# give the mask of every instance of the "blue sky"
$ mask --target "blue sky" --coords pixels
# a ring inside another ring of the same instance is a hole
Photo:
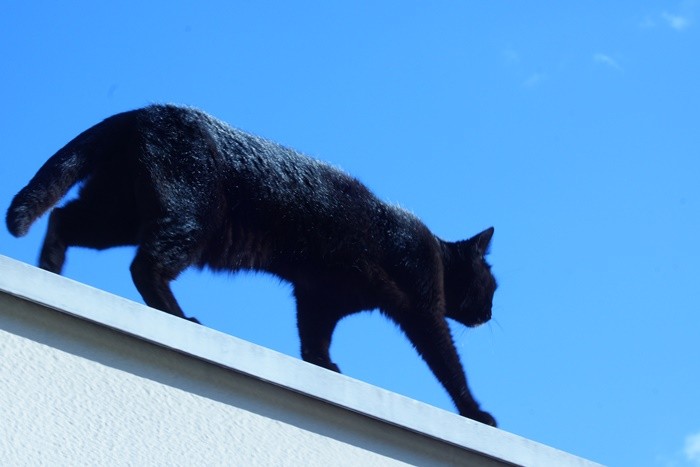
[[[700,243],[700,130],[700,1],[540,2],[274,2],[48,2],[8,1],[0,4],[1,103],[0,194],[4,207],[50,155],[81,131],[111,114],[160,101],[197,106],[236,126],[330,162],[357,176],[379,195],[416,213],[437,235],[449,240],[466,238],[493,224],[496,230],[490,260],[499,283],[492,322],[475,330],[452,326],[475,395],[506,430],[609,465],[660,466],[700,466]],[[288,354],[299,356],[291,288],[268,276],[187,271],[173,286],[183,308],[211,327]],[[340,322],[331,356],[348,375],[451,411],[450,400],[399,331],[376,313],[362,313]],[[100,252],[70,249],[65,276],[141,302],[127,270],[134,250],[123,248]],[[34,265],[46,226],[44,217],[20,240],[0,228],[0,253]]]

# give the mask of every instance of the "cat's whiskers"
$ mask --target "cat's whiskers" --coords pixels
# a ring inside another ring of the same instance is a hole
[[[504,328],[503,327],[500,323],[497,318],[493,317],[492,318],[489,322],[489,327],[493,334],[493,327],[492,325],[494,324],[499,328],[501,332],[504,332]]]

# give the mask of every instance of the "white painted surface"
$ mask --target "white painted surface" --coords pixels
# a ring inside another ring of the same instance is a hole
[[[472,421],[186,321],[0,256],[0,465],[362,465],[502,465],[506,464],[574,466],[595,464],[551,448]]]

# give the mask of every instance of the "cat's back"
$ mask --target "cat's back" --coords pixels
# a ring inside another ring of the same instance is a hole
[[[308,222],[307,217],[312,216],[317,220],[332,219],[335,225],[361,225],[380,222],[414,223],[417,219],[402,209],[383,203],[361,182],[341,169],[285,146],[239,129],[199,109],[171,104],[156,104],[141,109],[135,113],[147,141],[146,146],[163,148],[162,153],[150,156],[158,160],[148,161],[153,166],[169,165],[168,170],[189,173],[183,177],[191,180],[196,176],[198,182],[224,187],[231,203],[243,208],[265,211],[270,217],[281,216],[298,221],[303,225]]]
[[[136,125],[147,146],[154,148],[165,145],[170,151],[167,156],[174,159],[206,156],[208,158],[217,160],[231,170],[244,176],[272,176],[280,181],[307,178],[312,175],[318,177],[322,175],[344,178],[348,176],[340,170],[288,147],[237,128],[197,108],[172,104],[154,104],[132,112]]]
[[[424,229],[422,223],[409,212],[380,200],[360,181],[338,168],[285,146],[236,128],[199,109],[168,104],[156,104],[133,112],[143,143],[142,165],[162,198],[179,207],[187,200],[210,206],[204,208],[222,231],[230,232],[229,238],[238,238],[241,243],[220,248],[209,245],[204,263],[218,264],[216,257],[229,257],[228,251],[243,249],[246,241],[254,238],[262,252],[272,246],[278,251],[307,252],[307,256],[358,258],[372,250],[383,251],[411,244]],[[245,264],[259,264],[252,260]]]
[[[166,178],[174,182],[192,183],[195,179],[224,187],[236,187],[242,190],[247,185],[256,186],[265,181],[269,184],[280,183],[290,172],[314,165],[310,159],[293,150],[233,127],[221,120],[197,108],[172,104],[155,104],[111,117],[114,127],[120,126],[127,127],[138,148],[135,152],[136,162],[142,169],[161,181]]]
[[[214,161],[219,175],[225,179],[225,185],[237,191],[263,202],[267,201],[285,205],[289,207],[307,205],[316,212],[344,207],[351,210],[352,204],[369,203],[378,201],[365,185],[339,168],[283,145],[236,128],[221,120],[199,109],[172,105],[154,105],[143,110],[152,127],[158,126],[167,133],[175,130],[175,134],[164,135],[193,146],[186,149],[184,156],[197,159],[203,156]],[[198,150],[200,154],[189,154]]]

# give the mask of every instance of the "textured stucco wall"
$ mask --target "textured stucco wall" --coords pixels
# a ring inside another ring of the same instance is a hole
[[[419,465],[455,465],[468,461],[463,450],[439,444],[397,428],[382,426],[378,422],[214,366],[74,318],[59,314],[6,295],[0,295],[0,455],[3,465],[270,465],[400,465],[405,463]]]
[[[464,465],[593,466],[589,461],[401,396],[155,310],[13,260],[0,255],[0,465],[245,465],[342,465]]]

